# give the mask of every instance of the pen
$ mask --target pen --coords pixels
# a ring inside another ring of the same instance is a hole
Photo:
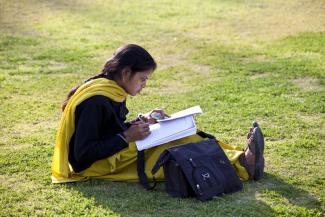
[[[146,123],[145,117],[141,114],[138,114],[138,118],[142,123]]]

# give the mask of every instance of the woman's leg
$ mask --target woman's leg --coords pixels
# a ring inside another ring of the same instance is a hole
[[[259,126],[257,122],[253,122],[253,126],[247,136],[248,141],[247,142],[247,146],[245,150],[244,154],[241,155],[239,159],[240,163],[245,167],[249,175],[249,179],[256,180],[258,180],[262,178],[264,173],[265,160],[264,159],[264,146],[265,146],[263,133]]]
[[[261,130],[255,126],[249,135],[250,137],[246,150],[244,151],[237,147],[218,141],[237,173],[241,180],[245,181],[249,179],[258,179],[262,176],[264,168],[264,158],[263,154],[264,148],[264,139]],[[106,179],[117,181],[138,181],[137,166],[137,151],[135,143],[130,143],[129,147],[110,157],[102,160],[96,161],[91,167],[80,173],[78,175],[97,178]],[[198,142],[205,139],[195,133],[194,135],[180,139],[145,150],[145,171],[149,179],[152,179],[151,170],[162,152],[170,147],[191,142]],[[164,176],[162,168],[154,175],[157,180],[163,180]]]
[[[145,171],[149,179],[152,179],[151,170],[155,163],[158,159],[161,153],[168,148],[172,147],[173,146],[187,143],[192,142],[198,142],[204,139],[200,136],[195,134],[196,135],[194,135],[177,140],[161,145],[151,149],[146,150],[145,155],[145,159],[146,164],[145,167]],[[237,174],[243,182],[249,179],[249,175],[246,169],[241,164],[239,160],[240,156],[245,152],[240,148],[218,141],[218,142],[233,166]],[[159,180],[163,180],[164,176],[162,168],[155,174],[155,178]]]
[[[96,178],[103,179],[107,179],[115,181],[138,181],[137,166],[137,151],[135,143],[130,143],[129,147],[114,155],[108,158],[101,160],[97,161],[84,171],[76,175]],[[145,171],[147,175],[149,180],[152,180],[151,170],[154,165],[163,151],[173,146],[179,145],[191,142],[197,142],[202,140],[203,138],[195,134],[191,136],[169,142],[152,148],[145,151]],[[164,176],[162,168],[155,174],[155,180],[164,180]]]
[[[241,148],[233,146],[230,145],[222,142],[223,141],[218,141],[218,142],[228,158],[235,170],[237,174],[240,178],[242,181],[246,181],[249,179],[249,175],[247,170],[246,169],[240,162],[240,158],[244,153],[244,152]]]

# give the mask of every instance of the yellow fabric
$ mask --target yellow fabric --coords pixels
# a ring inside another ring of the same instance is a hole
[[[240,164],[239,159],[240,155],[244,153],[244,152],[241,148],[229,145],[230,144],[226,144],[221,141],[218,140],[219,143],[221,147],[224,151],[231,163],[235,169],[237,174],[240,178],[242,181],[246,181],[249,179],[249,175],[246,169]]]
[[[124,89],[119,86],[116,82],[103,78],[92,80],[80,86],[71,98],[66,106],[61,118],[58,131],[56,137],[56,144],[52,161],[52,182],[55,183],[78,181],[85,179],[85,177],[81,177],[76,174],[72,174],[72,170],[68,162],[69,142],[74,132],[75,128],[75,111],[77,106],[83,101],[95,95],[102,95],[107,97],[114,101],[118,102],[122,102],[126,100],[127,94]]]
[[[138,181],[137,168],[137,151],[135,143],[129,143],[129,147],[124,149],[116,154],[105,159],[99,160],[95,162],[87,169],[79,173],[74,172],[68,162],[69,142],[75,130],[75,108],[83,101],[94,95],[103,95],[117,102],[122,102],[127,98],[127,93],[113,81],[106,79],[95,79],[80,86],[76,92],[71,98],[65,109],[60,122],[59,129],[57,133],[55,149],[52,164],[52,183],[60,183],[86,180],[89,178],[106,179],[114,181]],[[202,140],[202,137],[194,135],[177,140],[149,149],[145,151],[145,170],[149,179],[152,179],[151,170],[157,159],[164,150],[175,145],[184,144],[190,142],[197,142]],[[221,142],[219,142],[221,146],[230,160],[240,178],[243,180],[248,180],[248,174],[244,167],[241,166],[239,162],[239,156],[244,152],[239,149]],[[165,177],[161,168],[155,175],[156,180],[163,180]]]
[[[116,181],[138,181],[137,168],[137,152],[136,148],[135,143],[129,143],[129,147],[114,155],[108,158],[101,160],[97,161],[90,167],[77,175],[84,177],[91,177],[101,179],[106,179]],[[196,135],[191,136],[180,139],[146,150],[145,151],[145,171],[150,181],[152,178],[151,170],[157,160],[162,152],[166,149],[173,146],[183,144],[190,142],[195,142],[203,140],[200,136]],[[155,180],[164,180],[163,170],[161,168],[155,175]]]
[[[136,148],[135,143],[130,143],[129,147],[114,155],[108,158],[94,162],[92,166],[80,173],[76,174],[81,177],[90,177],[100,179],[106,179],[116,181],[138,181],[137,168],[137,152]],[[148,179],[152,180],[151,170],[157,160],[162,152],[166,149],[173,146],[183,144],[190,142],[198,142],[202,140],[200,136],[195,134],[191,136],[180,139],[146,150],[145,151],[145,171],[148,177]],[[239,148],[231,146],[219,141],[220,146],[224,150],[226,154],[241,180],[244,181],[248,180],[249,176],[245,168],[239,164],[239,156],[244,152]],[[164,174],[161,168],[155,175],[155,180],[164,180]]]

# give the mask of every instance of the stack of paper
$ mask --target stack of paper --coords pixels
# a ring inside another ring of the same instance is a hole
[[[202,111],[199,105],[191,108],[172,114],[169,118],[157,121],[158,123],[150,125],[150,129],[151,133],[148,137],[142,140],[136,141],[136,145],[138,150],[142,150],[150,148],[156,146],[178,139],[195,134],[197,129],[194,120],[194,114],[202,114]]]

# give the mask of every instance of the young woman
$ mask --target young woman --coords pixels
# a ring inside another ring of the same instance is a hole
[[[57,134],[52,166],[52,183],[60,183],[84,180],[90,178],[95,178],[119,181],[138,181],[137,166],[137,150],[134,142],[148,136],[150,132],[148,123],[156,121],[149,115],[154,112],[158,113],[163,117],[167,116],[163,110],[157,109],[152,111],[146,118],[146,122],[136,120],[129,122],[125,122],[128,111],[126,104],[127,95],[136,96],[145,86],[150,76],[156,68],[156,63],[150,54],[142,47],[132,44],[128,44],[118,49],[111,59],[107,61],[101,73],[89,79],[83,84],[72,89],[68,95],[62,106],[63,113]],[[249,146],[245,151],[239,150],[229,145],[219,142],[242,180],[253,179],[258,179],[255,173],[257,163],[264,166],[263,152],[259,146],[265,146],[258,139],[262,136],[259,127],[255,126],[251,131]],[[200,141],[204,139],[198,135],[194,135],[152,148],[145,151],[145,170],[151,180],[150,172],[154,164],[163,150],[175,145],[190,142]],[[155,176],[158,180],[163,180],[164,176],[161,169]],[[253,136],[259,132],[259,138]]]

